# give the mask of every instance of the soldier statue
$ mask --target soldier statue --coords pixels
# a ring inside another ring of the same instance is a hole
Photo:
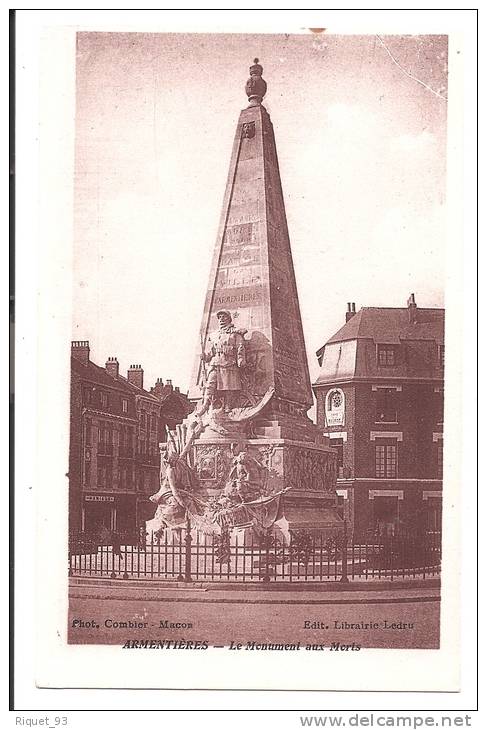
[[[209,367],[205,374],[203,402],[196,415],[202,416],[209,409],[210,405],[214,406],[219,402],[224,411],[229,411],[238,405],[238,395],[243,389],[243,369],[246,364],[245,342],[244,337],[247,330],[237,329],[233,323],[231,313],[225,310],[217,311],[217,317],[219,328],[209,336],[209,352],[203,351],[201,357],[204,363],[209,363]]]

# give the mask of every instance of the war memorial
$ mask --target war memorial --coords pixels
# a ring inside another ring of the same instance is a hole
[[[146,523],[147,535],[160,534],[165,528],[176,529],[186,526],[209,535],[237,529],[257,538],[270,531],[288,541],[291,534],[306,533],[327,538],[341,531],[343,523],[337,512],[335,453],[307,415],[313,400],[272,121],[262,102],[267,88],[258,59],[254,59],[245,89],[249,101],[238,120],[198,341],[189,395],[196,408],[175,431],[169,432],[167,442],[162,445],[161,489],[151,498],[158,506],[154,519]]]
[[[225,192],[199,331],[195,332],[195,353],[189,392],[191,412],[174,427],[166,427],[160,450],[159,490],[147,493],[150,519],[139,520],[134,534],[113,530],[104,538],[84,532],[70,537],[69,576],[228,584],[232,582],[261,583],[338,582],[427,578],[439,575],[441,559],[441,532],[390,535],[377,532],[356,538],[339,509],[337,491],[337,452],[308,416],[313,399],[273,127],[263,103],[267,88],[259,60],[254,59],[245,88],[248,101],[237,122]]]

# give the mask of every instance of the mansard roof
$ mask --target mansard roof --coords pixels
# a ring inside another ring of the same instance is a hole
[[[398,343],[402,340],[435,340],[437,344],[444,344],[444,324],[445,310],[437,308],[415,308],[415,323],[410,323],[409,308],[365,307],[358,311],[343,327],[328,340],[326,344],[354,339],[370,338],[377,343]]]
[[[406,379],[442,381],[443,377],[443,369],[439,349],[444,343],[444,309],[422,308],[417,307],[412,311],[408,308],[364,307],[351,317],[316,353],[321,369],[315,385],[329,384],[358,379],[391,380]],[[395,363],[387,366],[378,363],[377,346],[382,344],[396,346]]]

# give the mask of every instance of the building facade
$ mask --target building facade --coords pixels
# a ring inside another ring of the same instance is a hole
[[[358,537],[374,529],[389,533],[440,529],[443,461],[444,315],[444,309],[418,308],[412,294],[405,308],[363,308],[356,313],[354,304],[349,304],[345,325],[316,353],[321,370],[313,387],[317,401],[317,423],[337,451],[338,467],[338,493],[345,517]]]
[[[103,368],[90,361],[89,341],[73,341],[71,347],[71,390],[69,480],[69,526],[71,532],[130,531],[154,515],[154,505],[147,498],[159,489],[159,443],[166,440],[166,427],[173,428],[193,409],[187,398],[169,380],[164,384],[161,378],[150,391],[144,390],[144,372],[140,365],[131,365],[125,377],[120,374],[116,357],[109,357]]]

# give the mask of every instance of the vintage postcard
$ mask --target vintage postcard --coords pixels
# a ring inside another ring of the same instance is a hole
[[[460,376],[455,268],[459,253],[458,200],[450,176],[461,162],[451,143],[458,131],[461,38],[444,32],[337,32],[323,27],[281,32],[176,32],[78,28],[46,30],[42,39],[40,170],[45,177],[44,230],[54,232],[40,254],[44,264],[40,340],[55,326],[49,318],[53,301],[62,301],[55,355],[41,354],[40,383],[56,374],[59,392],[41,392],[43,413],[64,411],[58,435],[40,433],[38,686],[251,689],[458,691],[458,485],[460,462],[455,386]]]

